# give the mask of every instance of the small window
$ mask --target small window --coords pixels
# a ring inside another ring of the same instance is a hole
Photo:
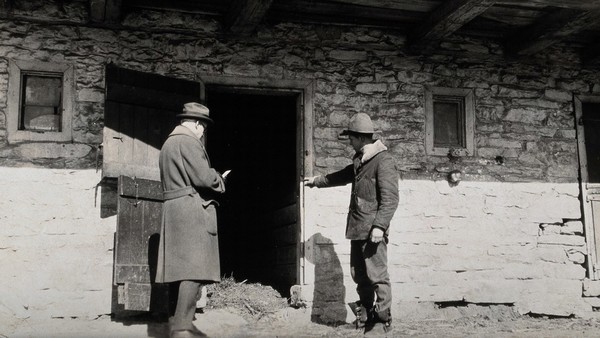
[[[436,87],[427,87],[425,93],[426,133],[426,150],[427,154],[445,156],[451,152],[455,155],[466,156],[472,156],[474,153],[474,134],[473,130],[474,124],[474,115],[473,92],[469,89],[444,88]]]
[[[11,61],[9,65],[9,92],[7,125],[9,142],[28,141],[71,141],[71,124],[73,92],[73,67],[69,65],[40,62],[22,61]]]

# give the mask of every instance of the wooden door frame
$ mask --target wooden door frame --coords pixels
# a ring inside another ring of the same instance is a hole
[[[585,131],[583,127],[580,123],[583,115],[583,103],[600,103],[600,95],[574,95],[575,123],[577,138],[580,172],[580,189],[582,197],[582,202],[583,221],[585,228],[585,236],[587,251],[587,262],[588,278],[595,280],[600,279],[600,268],[596,251],[598,243],[596,241],[596,230],[593,222],[593,217],[591,205],[588,195],[588,188],[595,187],[600,189],[600,184],[593,184],[588,183],[589,178],[587,168],[587,156],[585,144]]]
[[[303,178],[312,176],[313,172],[313,112],[314,80],[297,80],[242,77],[203,75],[199,75],[198,79],[201,85],[200,96],[202,102],[206,104],[206,86],[222,86],[232,90],[240,90],[252,93],[281,95],[288,93],[299,94],[296,112],[296,128],[297,170],[296,175],[298,191],[298,227],[297,260],[298,268],[296,272],[296,279],[299,284],[305,284],[305,270],[306,264],[304,250],[304,244],[306,240],[305,222],[304,191]]]

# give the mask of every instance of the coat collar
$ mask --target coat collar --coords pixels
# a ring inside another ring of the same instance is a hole
[[[376,140],[374,143],[368,144],[364,146],[363,147],[360,152],[359,156],[362,155],[361,160],[360,158],[362,164],[368,161],[378,154],[388,149],[387,148],[381,141],[382,140]]]
[[[179,126],[176,126],[169,136],[180,135],[185,135],[193,137],[194,139],[198,139],[197,138],[193,132],[188,128],[182,125],[177,125]]]

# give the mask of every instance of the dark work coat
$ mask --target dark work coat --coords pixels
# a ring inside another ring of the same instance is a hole
[[[395,166],[395,162],[385,146],[379,140],[374,143],[364,146],[362,150],[356,153],[353,159],[353,163],[341,170],[324,176],[317,177],[314,182],[316,187],[327,187],[345,185],[352,182],[352,191],[346,230],[346,238],[352,240],[365,240],[369,238],[372,227],[378,227],[385,231],[385,236],[389,235],[390,222],[398,206],[399,201],[398,182],[399,178]]]
[[[159,163],[162,184],[165,197],[163,211],[156,282],[163,283],[185,280],[220,281],[220,264],[217,231],[216,202],[210,197],[225,191],[224,181],[220,174],[211,167],[203,144],[186,126],[177,126],[165,142],[160,152]]]

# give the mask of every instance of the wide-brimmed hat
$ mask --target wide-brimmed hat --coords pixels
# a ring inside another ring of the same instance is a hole
[[[370,134],[375,133],[374,126],[369,116],[365,113],[358,113],[351,117],[348,128],[342,131],[341,135],[347,135],[351,133]]]
[[[205,106],[201,104],[194,102],[191,102],[184,104],[183,113],[177,115],[177,118],[181,119],[186,118],[195,119],[205,121],[211,123],[215,122],[209,117],[209,109]]]

